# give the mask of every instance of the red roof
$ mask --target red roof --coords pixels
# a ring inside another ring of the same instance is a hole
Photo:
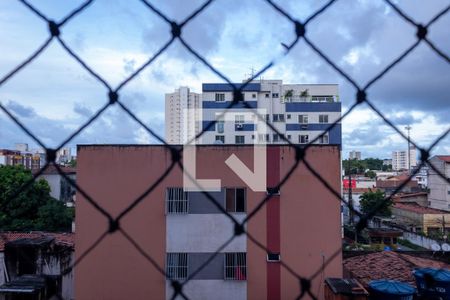
[[[72,247],[74,246],[74,233],[61,233],[39,232],[0,232],[0,251],[4,251],[6,243],[17,240],[27,238],[31,238],[48,237],[46,236],[54,237],[56,244],[61,245]]]
[[[394,203],[393,207],[396,208],[413,212],[421,214],[450,214],[450,212],[433,208],[427,207],[422,206],[416,203],[415,203],[395,202],[397,203]]]
[[[437,155],[438,158],[446,162],[450,162],[450,155]]]
[[[412,273],[415,268],[423,268],[425,267],[450,269],[450,265],[445,263],[426,258],[421,258],[392,251],[385,251],[381,252],[378,252],[356,256],[344,259],[344,268],[349,272],[351,277],[358,279],[363,285],[367,287],[369,282],[373,280],[385,279],[403,281],[415,286],[415,281]]]

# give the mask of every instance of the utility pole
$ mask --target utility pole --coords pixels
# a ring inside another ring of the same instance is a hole
[[[407,138],[408,144],[408,158],[407,156],[408,162],[408,168],[409,176],[411,173],[411,169],[410,152],[410,134],[411,126],[409,125],[404,128],[407,130],[408,134],[408,140]]]

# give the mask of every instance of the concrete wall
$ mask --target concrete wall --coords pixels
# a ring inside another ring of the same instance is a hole
[[[450,185],[443,179],[431,168],[430,168],[428,172],[428,188],[430,191],[428,199],[431,207],[450,211]],[[430,159],[431,164],[440,171],[440,173],[445,175],[448,178],[450,178],[450,163],[445,163],[436,156]]]

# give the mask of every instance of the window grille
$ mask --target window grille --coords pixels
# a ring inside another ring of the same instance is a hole
[[[224,261],[225,266],[224,279],[227,280],[247,280],[246,267],[246,252],[237,252],[235,253],[225,253],[225,263]]]
[[[180,280],[181,279],[186,279],[188,274],[188,254],[186,253],[167,253],[166,258],[166,270],[167,278]]]
[[[189,207],[188,193],[183,191],[183,188],[168,188],[166,191],[166,213],[169,214],[184,214],[188,213]]]

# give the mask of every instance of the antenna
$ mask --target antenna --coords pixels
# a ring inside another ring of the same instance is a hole
[[[410,148],[410,130],[412,129],[410,125],[408,125],[404,128],[407,130],[408,134],[408,140],[407,138],[408,146],[408,171],[410,175],[411,173],[411,165]]]

